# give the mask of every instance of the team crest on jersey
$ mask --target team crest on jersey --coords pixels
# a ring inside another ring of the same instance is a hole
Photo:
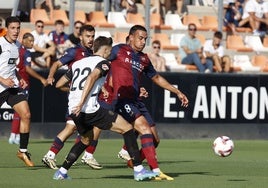
[[[127,54],[130,55],[132,53],[129,51],[127,51]]]
[[[104,71],[109,70],[109,66],[105,64],[102,64],[102,68]]]
[[[27,57],[26,60],[27,62],[31,62],[31,57]]]
[[[85,55],[85,53],[83,51],[82,54],[83,58]]]

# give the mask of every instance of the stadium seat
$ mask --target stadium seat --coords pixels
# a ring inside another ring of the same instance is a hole
[[[58,10],[53,9],[55,10],[51,11],[50,16],[52,23],[54,24],[56,20],[62,20],[64,22],[65,26],[68,26],[70,22],[69,23],[69,18],[67,17],[67,13],[63,10],[60,9]]]
[[[267,36],[263,38],[263,45],[264,47],[268,47],[268,36]]]
[[[84,23],[86,23],[87,19],[86,18],[86,13],[82,10],[76,10],[75,13],[74,17],[74,21],[80,21]]]
[[[181,20],[181,17],[177,14],[166,14],[165,17],[165,25],[171,26],[173,30],[177,30],[175,29],[182,30],[187,30],[188,26],[189,25],[184,25]]]
[[[171,26],[167,25],[164,24],[160,14],[158,13],[152,13],[150,17],[150,27],[154,29],[167,30],[171,30],[172,28]]]
[[[104,30],[100,31],[96,31],[95,34],[95,38],[100,37],[98,36],[112,37],[111,33],[109,31],[105,31]]]
[[[45,25],[52,25],[54,24],[52,20],[51,21],[46,11],[44,10],[46,9],[31,9],[30,16],[30,21],[32,24],[36,24],[34,23],[38,20],[42,20],[43,21]]]
[[[145,26],[145,21],[142,15],[138,13],[127,13],[126,18],[127,23],[133,24],[137,24],[140,25]]]
[[[268,72],[268,60],[266,56],[264,55],[254,55],[253,57],[252,55],[252,59],[251,61],[253,66],[261,67],[260,68],[263,73],[264,72]]]
[[[226,48],[229,49],[234,50],[240,52],[251,52],[254,50],[250,47],[247,47],[244,43],[242,37],[243,36],[235,35],[228,35],[226,41]]]
[[[89,22],[88,20],[87,24],[90,24],[94,26],[95,27],[102,27],[109,28],[113,28],[116,26],[112,23],[110,23],[107,21],[103,11],[91,11],[88,17]]]
[[[161,48],[164,50],[178,50],[178,46],[176,45],[172,45],[168,36],[166,33],[154,33],[152,36],[152,41],[157,40],[159,40],[161,44]]]
[[[217,31],[218,29],[218,21],[216,16],[209,15],[204,15],[206,16],[203,16],[202,21],[202,25],[204,26],[201,26],[209,30],[213,31]]]
[[[127,23],[125,18],[122,12],[108,12],[108,17],[107,19],[108,23],[114,24],[116,28],[129,28],[133,26],[134,24]]]
[[[236,72],[249,72],[254,73],[262,71],[260,70],[262,69],[258,66],[253,66],[253,64],[252,64],[248,55],[234,55],[233,66],[233,71]]]
[[[268,47],[264,47],[264,46],[259,36],[251,36],[253,35],[249,36],[249,35],[245,37],[245,44],[249,47],[251,47],[254,51],[258,53],[261,52],[268,52]]]
[[[172,33],[170,37],[171,44],[173,45],[177,45],[179,48],[180,46],[181,39],[186,35],[183,33]]]
[[[122,32],[116,31],[114,34],[113,40],[114,38],[114,44],[123,43],[127,42],[126,41],[126,37],[128,36],[128,32]]]
[[[183,24],[188,26],[190,23],[194,23],[196,26],[198,30],[205,31],[209,31],[209,28],[205,26],[202,25],[202,19],[199,19],[197,15],[192,14],[187,14],[189,15],[185,15],[183,18]]]
[[[175,72],[186,71],[186,66],[178,63],[176,58],[174,54],[175,53],[160,53],[160,55],[164,57],[166,61],[166,68],[171,72]]]
[[[196,38],[199,39],[200,43],[201,41],[202,46],[203,46],[206,40],[206,39],[205,35],[201,34],[196,34]]]
[[[21,28],[20,31],[18,38],[18,41],[21,42],[22,42],[23,35],[28,32],[31,33],[32,30],[29,28]]]

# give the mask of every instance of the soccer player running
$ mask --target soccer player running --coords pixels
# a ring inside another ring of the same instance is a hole
[[[34,36],[30,33],[25,33],[23,36],[22,40],[22,44],[19,49],[19,62],[17,66],[17,69],[19,74],[22,79],[24,79],[27,84],[27,86],[23,91],[26,96],[28,96],[30,84],[30,76],[39,80],[43,85],[43,86],[47,86],[47,80],[39,74],[33,69],[31,67],[32,58],[31,57],[31,53],[28,49],[32,49],[34,42]],[[20,117],[18,113],[14,111],[13,119],[11,125],[11,133],[9,139],[9,143],[11,144],[16,143],[14,144],[19,144],[20,137],[19,133],[20,121]]]
[[[142,52],[145,46],[147,37],[147,31],[143,26],[135,25],[129,30],[129,45],[125,44],[119,44],[113,47],[110,57],[111,63],[110,73],[112,77],[112,88],[105,88],[113,98],[112,104],[114,105],[115,111],[122,115],[125,119],[133,125],[136,131],[140,133],[142,151],[151,169],[158,174],[158,179],[160,180],[164,179],[169,180],[173,180],[173,178],[166,175],[159,169],[154,142],[154,137],[151,129],[146,119],[142,113],[140,107],[142,102],[139,98],[140,86],[142,75],[143,74],[151,79],[156,84],[163,88],[168,90],[173,93],[175,93],[181,102],[181,106],[186,107],[188,106],[188,99],[182,92],[173,86],[165,79],[156,72],[147,55]],[[106,83],[110,82],[108,79]]]
[[[17,17],[12,16],[5,19],[7,20],[5,22],[7,28],[7,32],[5,36],[0,37],[0,106],[5,102],[13,108],[19,115],[21,119],[20,124],[20,139],[19,150],[17,153],[17,157],[23,161],[25,165],[31,167],[35,165],[31,160],[30,156],[31,156],[27,149],[29,141],[30,129],[30,121],[31,115],[26,95],[21,91],[27,87],[25,80],[21,79],[16,70],[16,63],[19,57],[19,43],[17,39],[19,35],[21,22]]]
[[[94,42],[94,55],[75,62],[71,67],[70,76],[72,79],[70,89],[68,107],[70,115],[75,123],[78,131],[81,136],[81,140],[72,147],[61,168],[54,174],[53,178],[57,180],[69,179],[67,172],[91,141],[94,136],[93,127],[94,126],[104,130],[110,130],[122,134],[129,153],[132,159],[134,166],[134,180],[139,181],[146,179],[150,179],[156,176],[158,174],[147,170],[141,165],[139,150],[134,131],[131,124],[130,124],[119,115],[109,110],[102,108],[99,104],[97,99],[99,91],[100,91],[111,63],[105,59],[110,56],[112,45],[112,38],[108,38],[100,36]]]
[[[48,84],[52,85],[54,81],[54,76],[57,70],[64,65],[68,65],[70,67],[74,62],[86,57],[92,55],[92,48],[95,35],[95,28],[90,25],[85,25],[80,28],[80,44],[67,50],[65,54],[56,62],[52,66],[49,73],[47,80]],[[67,114],[67,119],[65,128],[57,135],[48,152],[43,156],[42,162],[48,167],[52,169],[58,169],[55,160],[56,156],[64,146],[64,142],[76,131],[76,127],[71,117]],[[97,146],[98,141],[97,139],[100,132],[98,128],[94,128],[95,137],[90,144],[90,145],[86,150],[85,154],[82,158],[82,163],[86,164],[95,169],[100,169],[103,167],[94,159],[93,154]]]

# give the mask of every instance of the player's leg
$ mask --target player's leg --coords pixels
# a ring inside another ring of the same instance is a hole
[[[19,114],[15,111],[14,110],[13,120],[12,118],[11,127],[11,131],[10,135],[9,140],[8,139],[9,144],[15,144],[19,145],[20,141],[20,129],[19,131],[20,127],[19,129],[20,125],[20,119]]]
[[[139,152],[136,136],[131,124],[130,124],[119,115],[118,115],[115,122],[113,123],[111,128],[109,129],[112,131],[119,133],[123,135],[125,145],[130,156],[133,164],[134,174],[134,179],[138,181],[146,179],[150,179],[158,175],[157,173],[149,171],[144,168],[141,163],[140,156],[140,150]]]
[[[83,156],[82,157],[81,161],[82,163],[87,165],[94,169],[101,169],[103,168],[102,165],[100,165],[94,157],[93,155],[96,149],[98,142],[99,136],[100,138],[101,129],[97,128],[99,127],[95,127],[93,128],[94,136],[92,141],[91,139],[90,145],[87,147],[85,152]]]
[[[13,109],[17,112],[21,119],[20,124],[20,145],[19,150],[17,153],[17,157],[21,159],[27,166],[34,166],[34,163],[31,161],[30,154],[28,151],[27,147],[28,147],[30,131],[30,121],[31,115],[29,107],[27,100],[23,100],[13,105]],[[19,94],[18,97],[19,98],[20,98]]]
[[[73,121],[74,120],[67,120],[66,123],[65,128],[57,135],[52,144],[49,150],[45,156],[43,157],[42,162],[48,167],[52,169],[58,169],[55,158],[56,156],[64,146],[64,142],[76,131],[76,127]]]
[[[89,130],[84,134],[79,134],[81,135],[81,139],[79,142],[75,143],[73,147],[72,147],[62,165],[59,170],[57,170],[53,177],[53,179],[57,180],[70,179],[70,178],[67,174],[68,170],[70,169],[73,164],[79,157],[83,152],[89,144],[90,142],[93,138],[93,130]]]

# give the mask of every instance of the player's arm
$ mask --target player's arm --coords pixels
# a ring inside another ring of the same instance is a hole
[[[53,64],[50,69],[49,74],[47,78],[47,80],[48,84],[52,85],[54,81],[55,81],[54,76],[56,72],[62,65],[62,64],[59,60],[54,63]]]
[[[68,84],[72,78],[72,76],[71,69],[69,69],[57,82],[55,86],[56,88],[62,90],[60,91],[69,92],[69,88],[70,89]]]
[[[153,82],[163,88],[168,90],[173,93],[175,93],[179,99],[180,99],[182,104],[181,105],[181,106],[186,107],[188,106],[188,102],[189,102],[187,97],[178,89],[172,85],[164,78],[161,75],[157,74],[151,78]]]
[[[72,112],[73,114],[78,115],[80,112],[90,92],[96,81],[101,75],[101,70],[97,68],[95,68],[89,75],[87,78],[84,86],[82,95],[80,101],[76,107],[75,106]]]
[[[29,66],[26,66],[26,72],[31,76],[39,80],[40,80],[43,85],[43,86],[47,86],[48,84],[46,79],[39,74]]]

